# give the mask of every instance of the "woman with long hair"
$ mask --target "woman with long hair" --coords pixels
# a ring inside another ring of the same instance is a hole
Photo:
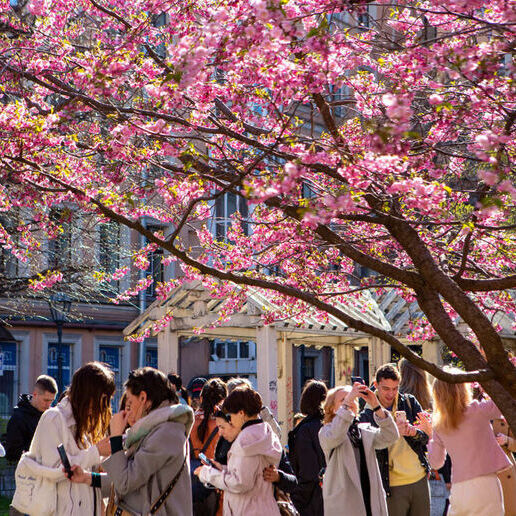
[[[298,481],[298,486],[291,494],[292,500],[301,516],[320,516],[323,512],[323,499],[319,479],[319,473],[325,465],[324,454],[319,443],[318,433],[322,426],[323,412],[323,406],[327,393],[327,388],[323,381],[309,380],[302,391],[300,402],[300,412],[304,414],[303,420],[290,432],[288,437],[289,459]]]
[[[447,451],[450,455],[452,464],[452,481],[449,516],[503,516],[504,512],[501,487],[496,473],[510,466],[510,462],[496,441],[491,425],[491,420],[501,417],[501,413],[492,400],[473,401],[470,384],[450,383],[436,379],[432,387],[434,410],[432,424],[433,434],[428,445],[429,460],[432,467],[438,470],[444,463]],[[447,368],[448,372],[461,373],[459,369]]]
[[[62,466],[57,449],[58,445],[63,444],[71,464],[77,464],[84,468],[93,469],[100,464],[103,446],[107,443],[106,437],[111,416],[110,402],[115,390],[114,374],[106,365],[98,362],[89,362],[75,372],[69,389],[59,404],[43,413],[36,429],[28,455],[42,466],[61,470]],[[86,485],[71,484],[65,480],[65,473],[56,479],[56,507],[54,515],[88,515],[101,514],[101,491]]]
[[[202,452],[209,458],[213,460],[219,436],[218,429],[214,415],[215,410],[217,405],[224,400],[227,394],[226,384],[220,378],[212,378],[205,383],[200,394],[200,405],[198,409],[195,413],[194,425],[190,437],[191,447],[190,451],[191,457],[190,463],[191,473],[201,464],[198,453]],[[192,489],[193,511],[194,516],[209,516],[215,514],[218,504],[216,491],[208,488],[202,484],[196,476],[191,475]]]
[[[193,452],[196,458],[210,436],[217,428],[216,422],[214,416],[215,407],[226,398],[227,394],[226,384],[219,378],[212,378],[205,383],[200,394],[200,404],[199,408],[195,413],[195,419],[192,431],[191,438]],[[211,441],[205,451],[205,453],[209,458],[213,458],[217,441],[216,435]]]
[[[405,358],[403,358],[399,361],[398,366],[401,377],[399,388],[399,392],[412,395],[417,399],[421,406],[426,411],[432,411],[432,403],[431,386],[426,373],[418,367]]]
[[[259,416],[262,405],[262,399],[258,392],[248,388],[237,388],[225,399],[222,408],[233,428],[233,435],[238,434],[234,440],[229,451],[227,465],[201,466],[195,472],[202,482],[210,484],[224,491],[223,514],[252,516],[279,515],[279,509],[274,497],[272,484],[263,478],[263,470],[271,465],[278,466],[282,452],[280,441],[268,423],[262,421]]]
[[[125,384],[126,400],[126,409],[114,415],[110,423],[110,439],[104,454],[110,456],[101,464],[106,473],[96,474],[85,470],[72,461],[72,482],[102,487],[105,494],[109,485],[113,486],[118,507],[132,514],[150,514],[152,506],[158,506],[156,514],[164,514],[172,516],[191,516],[192,508],[190,477],[187,464],[188,437],[193,423],[193,413],[191,408],[179,403],[175,390],[163,372],[150,367],[144,367],[131,372]],[[129,423],[125,441],[121,437]]]
[[[346,513],[355,516],[387,516],[387,504],[376,456],[375,450],[384,448],[394,443],[399,436],[397,426],[387,410],[383,409],[375,394],[366,385],[357,382],[352,386],[340,386],[329,390],[324,407],[324,424],[319,433],[320,444],[325,454],[327,465],[323,481],[324,515],[340,515],[345,507]],[[373,427],[370,423],[358,423],[358,397],[366,401],[373,409],[377,427]]]

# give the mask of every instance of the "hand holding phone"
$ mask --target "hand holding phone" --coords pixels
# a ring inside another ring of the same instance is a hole
[[[395,414],[395,420],[397,424],[403,424],[407,422],[406,412],[404,411],[396,411]]]
[[[365,385],[366,385],[364,380],[362,377],[358,376],[351,376],[351,384],[353,385],[357,382],[362,384]]]
[[[68,458],[63,444],[60,444],[57,448],[60,458],[65,470],[66,476],[70,479],[72,475],[72,472],[71,465]]]
[[[208,466],[215,467],[215,465],[213,463],[204,453],[200,452],[198,456],[198,457],[202,464]]]

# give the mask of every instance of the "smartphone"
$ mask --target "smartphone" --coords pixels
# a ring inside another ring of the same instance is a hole
[[[358,376],[351,376],[351,383],[352,385],[356,382],[360,383],[364,385],[365,385],[365,382],[362,377]]]
[[[202,464],[209,466],[215,467],[213,463],[204,453],[200,452],[198,456],[198,457]]]
[[[72,474],[71,465],[70,463],[63,444],[60,444],[57,448],[60,458],[65,470],[66,475],[70,478],[71,478]]]
[[[397,423],[405,423],[407,420],[405,411],[396,411],[395,414],[395,419]]]

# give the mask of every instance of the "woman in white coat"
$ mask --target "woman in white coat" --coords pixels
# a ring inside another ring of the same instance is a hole
[[[259,419],[259,414],[263,406],[261,397],[255,390],[243,387],[235,389],[224,401],[222,409],[229,417],[231,424],[239,433],[229,450],[227,467],[216,463],[216,467],[200,466],[195,472],[202,482],[210,484],[224,491],[223,514],[234,516],[279,516],[279,509],[274,496],[272,483],[264,480],[263,475],[264,469],[271,465],[278,466],[282,453],[281,443],[269,424]]]
[[[319,439],[326,458],[327,466],[323,481],[324,516],[387,516],[387,505],[376,457],[375,450],[384,448],[396,441],[399,436],[397,426],[388,412],[382,408],[374,392],[362,384],[357,382],[352,386],[337,387],[329,391],[324,408],[325,415],[323,427],[319,430]],[[378,428],[373,427],[368,423],[357,423],[358,406],[357,399],[360,395],[373,409]]]
[[[81,484],[73,484],[66,479],[57,448],[62,442],[71,464],[79,464],[84,468],[91,469],[98,466],[101,460],[97,444],[106,436],[111,416],[110,400],[115,390],[114,373],[100,362],[91,362],[78,369],[73,376],[71,385],[67,394],[58,405],[48,410],[42,415],[37,427],[27,456],[38,465],[45,466],[38,471],[47,470],[51,481],[41,495],[48,496],[46,507],[40,510],[58,516],[74,516],[101,515],[101,498],[100,490]],[[17,492],[13,501],[13,507],[24,512],[24,507],[17,507],[17,497],[23,499],[22,493]]]

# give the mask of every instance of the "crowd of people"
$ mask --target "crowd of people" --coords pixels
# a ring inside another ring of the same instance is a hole
[[[195,378],[185,389],[179,376],[145,366],[129,373],[118,412],[112,415],[112,398],[115,392],[114,373],[104,364],[92,361],[74,372],[71,384],[52,408],[58,386],[50,376],[38,377],[31,396],[23,395],[8,424],[4,447],[7,458],[17,462],[16,490],[10,511],[12,515],[135,515],[256,516],[275,515],[430,516],[431,498],[429,479],[442,479],[451,493],[441,512],[451,516],[482,515],[489,516],[516,515],[516,487],[514,457],[516,442],[499,410],[478,386],[435,380],[431,387],[425,372],[403,359],[399,363],[380,366],[370,387],[358,377],[352,384],[328,389],[325,383],[314,379],[305,384],[286,446],[282,446],[280,426],[248,379]]]

